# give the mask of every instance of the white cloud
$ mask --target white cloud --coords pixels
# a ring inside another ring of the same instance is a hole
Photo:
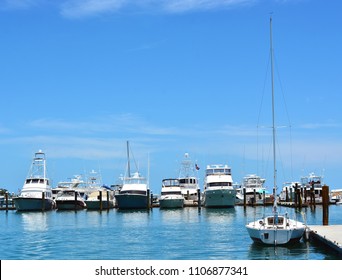
[[[61,12],[63,16],[70,17],[81,17],[88,16],[116,11],[123,7],[123,6],[130,1],[124,0],[67,0],[61,7],[62,11]]]
[[[177,129],[170,127],[159,127],[149,123],[142,119],[132,114],[126,113],[128,114],[106,116],[97,118],[90,120],[75,121],[71,122],[67,120],[59,119],[38,119],[30,122],[29,125],[33,128],[49,131],[49,132],[54,134],[59,133],[63,134],[68,133],[83,135],[92,134],[112,135],[118,133],[122,133],[126,134],[129,133],[158,136],[159,135],[164,135],[177,134]]]
[[[327,122],[323,123],[308,123],[301,125],[301,128],[308,129],[316,129],[333,128],[337,128],[341,127],[341,125],[337,123],[333,122]]]
[[[169,13],[180,13],[190,11],[209,10],[230,7],[243,4],[250,4],[256,2],[256,0],[66,0],[62,6],[62,15],[71,18],[75,18],[98,15],[99,14],[116,12],[123,9],[130,8],[137,9],[144,12],[160,10],[158,11]]]
[[[169,0],[171,1],[166,0],[162,2],[162,8],[167,11],[175,13],[191,11],[198,10],[209,10],[221,8],[225,8],[243,4],[250,4],[256,2],[253,0]]]

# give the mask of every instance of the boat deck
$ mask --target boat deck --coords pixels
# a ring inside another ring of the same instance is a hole
[[[309,231],[309,237],[322,243],[326,245],[335,250],[338,254],[342,255],[342,225],[330,225],[326,226],[316,225],[311,225],[313,226],[308,226],[310,230]]]

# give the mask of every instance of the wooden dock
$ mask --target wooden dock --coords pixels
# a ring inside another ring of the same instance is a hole
[[[309,234],[309,239],[315,240],[326,245],[331,248],[337,253],[341,256],[342,256],[342,225],[333,225],[325,226],[315,225],[311,225],[313,226],[308,226],[309,230],[308,232]]]

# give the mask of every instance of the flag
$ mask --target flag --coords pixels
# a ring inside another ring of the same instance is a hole
[[[198,165],[196,163],[195,166],[196,170],[199,170],[200,169]]]

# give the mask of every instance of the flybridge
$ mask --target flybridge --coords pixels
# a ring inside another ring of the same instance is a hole
[[[231,168],[227,165],[223,165],[219,164],[217,165],[208,165],[206,171],[206,175],[217,175],[215,174],[224,175],[231,175]]]

